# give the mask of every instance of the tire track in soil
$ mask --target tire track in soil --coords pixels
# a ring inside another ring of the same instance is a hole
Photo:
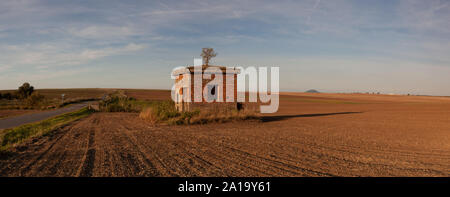
[[[139,160],[148,168],[143,168],[140,169],[138,168],[134,170],[138,172],[142,169],[145,169],[143,176],[153,176],[151,177],[157,176],[161,176],[161,174],[152,162],[148,159],[146,155],[142,152],[143,148],[139,146],[139,143],[132,139],[128,133],[128,128],[122,125],[121,129],[118,129],[119,131],[122,130],[120,133],[124,136],[127,142],[132,146],[133,150],[133,152],[137,153],[140,159]],[[127,154],[127,158],[135,163],[137,163],[137,161],[135,157],[129,154]]]
[[[297,172],[287,168],[279,167],[284,165],[284,163],[272,160],[252,154],[248,152],[242,151],[232,147],[222,144],[221,143],[222,150],[220,151],[221,153],[229,156],[229,158],[234,158],[233,160],[229,160],[229,163],[239,163],[239,165],[245,169],[239,171],[245,171],[248,175],[248,169],[254,170],[258,174],[254,174],[258,176],[264,175],[262,176],[280,176],[280,174],[284,174],[288,176],[297,175],[306,175],[299,172]],[[293,169],[301,169],[296,167],[290,167]],[[245,161],[243,163],[237,161]],[[309,170],[301,170],[304,172]],[[203,143],[199,145],[204,145]]]
[[[66,165],[60,162],[64,161],[67,155],[67,152],[57,152],[65,148],[61,148],[61,144],[68,145],[67,143],[60,143],[63,141],[74,131],[74,125],[78,124],[81,120],[77,120],[71,125],[67,125],[59,128],[46,135],[30,139],[13,149],[12,150],[17,156],[9,159],[9,164],[7,163],[0,173],[0,175],[17,176],[58,176],[57,171],[61,165]],[[60,174],[59,176],[68,176],[70,173]]]
[[[73,125],[73,126],[63,130],[64,135],[50,150],[40,159],[41,161],[34,164],[28,173],[30,177],[31,176],[72,176],[76,175],[77,167],[82,158],[83,147],[87,144],[82,140],[86,132],[77,128],[78,123]]]
[[[304,162],[305,158],[300,157],[296,154],[289,154],[288,158],[283,157],[279,154],[273,155],[271,154],[267,157],[259,156],[257,152],[253,153],[249,151],[244,151],[249,147],[245,147],[245,143],[237,139],[234,140],[228,140],[228,143],[225,144],[224,147],[231,150],[226,153],[230,154],[234,154],[243,155],[242,157],[251,157],[255,161],[260,161],[269,168],[278,169],[282,171],[288,172],[291,174],[285,174],[288,176],[300,176],[298,175],[307,176],[336,176],[335,174],[327,172],[323,169],[316,167],[315,168],[321,170],[313,170],[314,166],[309,165],[312,162],[321,162],[322,160],[318,159],[308,158],[309,162]],[[260,140],[258,146],[264,147],[264,145],[269,146],[273,145],[269,142],[264,140]],[[283,148],[297,148],[294,146],[289,146],[289,143],[286,142]],[[274,171],[277,173],[271,176],[279,176],[280,172],[278,171]],[[320,154],[313,151],[315,150],[310,150],[315,154]],[[251,150],[255,150],[256,147],[252,147]],[[299,167],[300,163],[303,167]],[[305,146],[306,144],[301,143]],[[317,148],[316,146],[312,149]],[[240,138],[239,136],[236,138]]]
[[[54,132],[54,135],[63,134],[60,136],[54,141],[41,153],[32,161],[26,166],[20,170],[20,176],[26,175],[27,173],[31,171],[32,166],[36,165],[37,163],[53,149],[53,147],[57,145],[60,140],[66,136],[68,132],[64,132],[65,128],[59,128],[55,134]],[[72,127],[65,127],[68,128],[72,129]],[[42,137],[41,140],[43,140]]]
[[[85,154],[84,155],[83,161],[78,173],[77,172],[77,176],[84,177],[88,177],[92,176],[93,168],[94,170],[95,155],[96,151],[94,146],[95,140],[95,130],[91,129],[89,131],[88,137],[87,150]]]
[[[123,134],[125,135],[128,142],[133,145],[134,150],[136,150],[146,165],[150,167],[150,174],[148,175],[155,176],[177,176],[174,169],[169,167],[163,160],[160,154],[157,153],[154,148],[149,148],[140,142],[139,138],[135,135],[131,135],[128,131],[138,130],[143,129],[136,126],[136,124],[132,124],[129,119],[122,118],[121,120],[126,122],[125,124],[121,124],[121,129],[123,130]],[[129,125],[133,125],[135,127],[130,129]],[[155,161],[156,162],[152,162],[152,160]],[[147,152],[150,151],[150,153]]]
[[[296,166],[292,165],[289,164],[284,162],[278,161],[264,157],[259,156],[246,151],[240,150],[232,147],[226,146],[225,147],[231,150],[234,152],[251,157],[255,160],[264,161],[263,163],[264,163],[269,167],[292,173],[295,175],[302,175],[312,174],[320,176],[335,176],[335,175],[328,173],[321,172],[309,169]],[[306,174],[304,173],[303,174],[293,170],[300,170],[301,172],[306,172]]]
[[[214,163],[217,166],[213,166],[214,170],[221,169],[220,164],[223,164],[223,168],[232,169],[231,173],[223,174],[220,175],[249,176],[272,176],[279,175],[279,170],[285,171],[291,174],[299,174],[291,170],[288,170],[284,168],[280,168],[270,164],[267,162],[261,161],[261,158],[250,158],[252,160],[248,161],[249,157],[252,154],[242,156],[232,151],[225,151],[221,149],[217,149],[217,144],[213,144],[201,142],[199,136],[195,137],[188,135],[188,137],[184,136],[172,136],[176,132],[167,132],[168,138],[173,138],[194,139],[192,140],[177,141],[175,148],[178,152],[180,150],[184,150],[189,153],[183,158],[189,158],[188,160],[194,159],[202,161],[202,159],[205,163],[210,164]],[[192,151],[198,150],[198,148],[193,148],[189,149],[186,147],[206,147],[209,151],[198,153],[204,156],[202,157]],[[265,170],[271,171],[271,174],[265,171],[259,170],[261,169],[260,165],[254,165],[258,167],[251,167],[250,164],[256,164],[254,163],[262,164],[266,166]],[[244,163],[236,161],[236,156],[242,159],[237,159],[240,161],[247,161]],[[214,176],[211,171],[207,171],[209,176]],[[208,154],[211,162],[207,161]],[[237,165],[242,168],[231,167]],[[196,169],[205,169],[205,167],[201,167]],[[254,173],[249,172],[251,169]],[[235,158],[234,160],[227,158]],[[218,152],[216,154],[212,152]],[[180,133],[184,133],[177,131]]]
[[[176,153],[171,153],[171,155],[166,155],[165,159],[166,167],[168,166],[172,166],[173,167],[169,168],[171,173],[176,175],[177,176],[193,176],[198,175],[199,171],[192,167],[192,164],[189,162],[185,162],[186,159],[191,158],[187,152],[183,149],[179,149]],[[176,149],[177,145],[176,146],[177,142],[165,141],[167,142],[159,142],[160,145],[165,145],[167,150],[171,150]]]
[[[245,176],[250,174],[259,175],[264,174],[262,175],[268,176],[273,175],[258,169],[259,168],[244,165],[240,162],[238,166],[244,167],[242,168],[236,168],[236,161],[229,159],[230,155],[224,157],[224,152],[215,148],[210,144],[202,143],[195,141],[196,143],[191,142],[191,144],[181,141],[177,148],[187,150],[185,147],[207,147],[208,152],[201,152],[205,156],[201,157],[199,155],[189,151],[192,154],[188,155],[203,161],[209,165],[209,166],[221,171],[225,170],[229,171],[224,174],[220,174],[218,175],[237,176]],[[206,171],[207,175],[211,176],[210,171]],[[209,158],[210,162],[205,158]],[[253,173],[249,172],[250,169]]]
[[[227,170],[226,174],[219,174],[217,175],[238,176],[270,176],[274,174],[261,170],[257,167],[253,167],[248,165],[245,165],[241,162],[237,162],[230,158],[233,158],[233,155],[228,155],[223,153],[229,153],[223,151],[217,144],[213,144],[209,141],[202,141],[198,135],[197,137],[187,134],[186,135],[190,137],[182,137],[185,138],[196,139],[189,141],[180,141],[179,144],[178,149],[184,149],[189,152],[191,157],[195,158],[208,164],[215,170]],[[199,152],[198,151],[199,149],[194,147],[202,147],[208,150]],[[211,171],[205,171],[206,176],[211,176]],[[191,147],[190,151],[184,147]],[[199,153],[195,153],[195,151]]]
[[[232,175],[239,176],[262,176],[260,175],[269,176],[275,174],[273,173],[269,174],[255,167],[252,167],[248,165],[244,165],[241,163],[235,161],[237,160],[226,159],[230,157],[229,152],[225,152],[225,156],[223,151],[219,150],[215,150],[216,145],[211,144],[199,143],[198,138],[183,135],[181,136],[176,136],[179,135],[184,134],[184,132],[176,131],[168,131],[163,134],[167,135],[163,139],[191,139],[189,140],[178,140],[174,142],[172,141],[163,143],[166,145],[172,145],[166,149],[168,149],[177,151],[176,155],[179,155],[176,157],[171,157],[181,163],[187,163],[184,161],[196,161],[197,165],[195,166],[190,162],[186,162],[192,165],[183,165],[179,167],[186,171],[186,168],[193,168],[201,174],[191,175],[185,172],[183,172],[182,176],[199,176],[203,173],[206,173],[206,176],[217,176],[215,175],[228,176]],[[198,147],[208,148],[208,152],[204,152],[196,153],[193,151],[199,150]],[[235,168],[237,162],[242,168]],[[228,171],[228,173],[224,173],[224,169]],[[207,160],[209,154],[210,161]],[[214,169],[207,168],[205,168],[209,166]],[[254,171],[250,174],[249,170]],[[185,158],[179,160],[176,158]],[[201,165],[202,163],[207,165],[203,166]],[[215,171],[219,174],[214,174]],[[213,151],[218,153],[216,155]],[[204,157],[199,156],[200,154]],[[144,138],[146,136],[141,136]],[[204,172],[207,169],[208,171]],[[184,150],[181,152],[179,151]],[[233,169],[230,171],[228,170]]]
[[[93,172],[94,176],[161,176],[161,172],[156,168],[154,163],[142,152],[140,147],[136,145],[127,133],[126,129],[121,125],[125,123],[119,112],[116,114],[111,114],[111,117],[107,118],[100,115],[96,115],[100,123],[97,127],[101,128],[97,131],[99,140],[97,144],[97,148],[99,151],[99,157],[96,162],[96,166]],[[121,122],[119,124],[108,129],[101,129],[105,126],[112,124],[117,124],[117,122]]]
[[[255,146],[249,147],[245,145],[248,143],[242,141],[243,136],[236,136],[237,139],[229,140],[225,147],[232,150],[229,153],[239,152],[244,155],[247,155],[253,157],[258,160],[264,160],[271,163],[271,167],[279,168],[278,166],[281,166],[281,169],[285,169],[298,170],[301,172],[307,172],[308,177],[312,175],[329,176],[337,176],[332,173],[328,173],[325,169],[318,168],[310,165],[311,162],[321,162],[322,160],[318,159],[301,157],[297,154],[300,148],[302,155],[305,155],[304,149],[307,147],[311,150],[307,151],[314,155],[319,153],[314,149],[320,149],[324,148],[328,150],[335,150],[334,148],[330,148],[325,146],[320,147],[315,144],[304,142],[307,140],[292,140],[292,138],[277,138],[277,140],[281,140],[282,148],[292,150],[290,151],[285,151],[289,153],[283,157],[282,154],[278,153],[270,154],[266,157],[258,156],[258,151]],[[278,147],[274,147],[272,142],[264,139],[254,133],[249,136],[244,136],[247,138],[251,137],[257,139],[259,139],[258,146],[263,147],[273,147],[268,150],[279,148]],[[256,153],[252,153],[248,151],[243,151],[246,149]],[[304,165],[300,168],[299,164]],[[268,154],[266,151],[262,154]],[[309,161],[310,162],[305,162],[305,159]],[[312,169],[322,169],[320,170],[314,170]],[[302,145],[299,147],[295,145]],[[273,166],[274,163],[276,166]]]
[[[183,141],[169,141],[166,139],[173,139],[174,132],[168,130],[164,132],[165,137],[157,139],[164,139],[164,141],[158,141],[158,145],[154,144],[155,148],[163,146],[168,146],[164,149],[171,150],[176,149],[178,151],[171,157],[166,159],[166,163],[168,162],[172,166],[171,171],[177,174],[175,176],[200,176],[204,173],[206,168],[200,164],[205,164],[208,166],[212,166],[212,164],[196,154],[191,151],[188,151],[188,147],[193,147],[191,146],[186,146]],[[135,142],[139,147],[143,147],[141,145],[144,140],[147,136],[134,136]],[[138,130],[145,130],[145,128],[148,128],[148,125],[144,125],[140,124]],[[137,130],[135,128],[124,127],[128,130]],[[217,166],[213,166],[216,170],[221,168]],[[214,173],[208,172],[210,176],[214,176]],[[124,125],[134,125],[136,128],[136,124],[121,124]],[[217,173],[217,175],[227,175],[222,173]],[[132,132],[138,134],[142,132]],[[141,131],[147,133],[149,131]],[[155,151],[153,154],[157,154]],[[157,135],[153,137],[158,137]],[[173,174],[169,176],[174,176]]]
[[[302,174],[291,169],[297,170],[302,169],[303,175],[305,175],[304,172],[310,172],[316,175],[319,174],[323,176],[332,176],[329,174],[318,172],[308,169],[302,168],[266,158],[257,156],[257,155],[242,151],[223,144],[220,145],[221,149],[218,149],[219,146],[208,143],[208,141],[200,141],[201,138],[198,135],[197,138],[192,136],[192,139],[197,139],[194,141],[188,141],[192,144],[187,145],[187,141],[183,142],[185,146],[180,146],[180,150],[183,147],[208,147],[208,154],[212,154],[212,151],[219,152],[213,157],[213,161],[221,158],[219,163],[227,162],[229,167],[238,164],[244,169],[234,168],[234,172],[245,172],[241,174],[235,174],[235,176],[252,176],[253,172],[251,175],[248,170],[252,170],[256,172],[253,176],[276,176],[280,176],[280,171],[289,173],[288,176],[297,175],[297,176]],[[288,165],[292,169],[286,168],[280,167],[281,166]],[[236,139],[231,141],[236,143],[241,142]],[[208,155],[202,152],[201,155]],[[220,155],[228,155],[225,157]],[[196,142],[196,145],[191,143]],[[228,158],[234,158],[232,159],[226,159]],[[244,163],[241,161],[246,161]],[[260,170],[262,169],[266,171]]]
[[[350,165],[356,166],[359,168],[366,168],[368,172],[371,169],[377,170],[379,169],[392,168],[409,173],[416,174],[416,176],[421,176],[416,172],[423,172],[435,174],[435,176],[444,176],[447,174],[440,170],[432,169],[414,168],[397,166],[394,164],[386,164],[386,162],[392,161],[391,155],[385,153],[396,153],[396,160],[400,156],[410,156],[404,159],[406,159],[413,163],[420,163],[417,158],[426,154],[426,152],[419,152],[416,154],[412,151],[406,151],[395,149],[387,150],[382,154],[384,150],[368,149],[360,150],[362,149],[355,146],[344,145],[333,143],[329,143],[329,145],[318,144],[304,139],[300,140],[293,140],[290,138],[282,139],[286,141],[285,146],[290,147],[295,147],[295,145],[299,145],[309,147],[312,157],[317,157],[326,162],[333,161],[333,165],[338,165],[344,168],[348,167]],[[377,157],[379,162],[375,163],[371,161],[367,162],[356,160],[350,156],[355,156],[357,160],[358,157],[367,155],[369,151],[371,157]],[[283,159],[283,160],[295,162],[305,160],[304,158],[301,158],[291,155],[294,160],[280,157],[280,155],[276,156]],[[345,174],[345,176],[356,176],[359,174]],[[423,163],[424,166],[432,164],[430,163]],[[439,154],[432,154],[430,156],[436,156]],[[263,140],[258,144],[264,144]],[[334,167],[328,165],[328,169]],[[314,167],[310,163],[309,166]],[[297,138],[301,136],[294,136]],[[440,156],[445,156],[445,154]],[[417,159],[410,159],[415,158]]]
[[[111,114],[110,118],[104,117],[100,114],[94,114],[96,118],[98,118],[99,123],[96,128],[98,129],[97,136],[98,141],[97,144],[98,149],[97,154],[99,157],[96,162],[96,166],[93,170],[93,176],[137,176],[136,163],[133,157],[126,155],[131,153],[131,150],[128,150],[129,144],[124,141],[123,137],[117,129],[119,125],[105,129],[104,127],[114,123],[116,121],[121,121],[116,119],[117,114]]]
[[[390,164],[356,161],[352,159],[348,159],[348,155],[356,155],[356,156],[368,154],[359,150],[352,149],[339,144],[335,146],[326,146],[314,143],[309,143],[308,140],[293,140],[290,138],[292,140],[283,139],[285,147],[293,147],[297,144],[311,148],[308,158],[301,158],[294,154],[290,154],[290,157],[284,158],[277,153],[276,158],[279,158],[283,164],[287,161],[287,166],[291,165],[295,168],[299,161],[308,168],[300,167],[306,170],[317,169],[321,170],[311,170],[317,172],[311,175],[317,176],[317,173],[327,176],[337,175],[326,169],[337,168],[331,165],[338,164],[344,168],[351,164],[359,168],[364,167],[368,169],[367,171],[374,168],[374,166],[378,166],[377,169],[383,169],[388,167],[414,174],[419,175],[417,172],[425,172],[434,174],[438,176],[445,176],[445,172],[440,170],[404,167],[399,167],[394,164]],[[233,145],[231,147],[245,146],[246,143],[236,139],[227,141]],[[320,162],[325,166],[318,167],[318,165],[314,166],[311,162],[305,162],[305,160]],[[261,139],[257,142],[259,146],[268,143]],[[272,160],[266,157],[264,159]],[[272,161],[279,162],[276,159]],[[356,176],[359,174],[354,174],[352,176]],[[241,136],[237,136],[237,138],[241,138]],[[291,153],[296,151],[288,151]],[[386,154],[382,156],[390,156]],[[317,156],[317,160],[313,158]],[[330,162],[334,164],[326,164]],[[295,165],[288,164],[289,162]],[[350,173],[345,176],[351,175]]]

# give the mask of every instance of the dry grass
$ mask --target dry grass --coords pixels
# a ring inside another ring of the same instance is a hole
[[[81,110],[64,114],[42,121],[35,123],[31,123],[27,124],[14,128],[5,130],[1,132],[0,141],[1,141],[0,146],[0,151],[8,149],[12,145],[19,143],[26,139],[46,134],[59,127],[67,124],[73,121],[87,116],[93,112],[86,108],[81,109]]]
[[[158,117],[156,115],[154,108],[150,107],[146,108],[139,114],[139,116],[140,118],[149,122],[154,125],[155,124],[158,122]]]
[[[217,123],[221,123],[233,121],[252,120],[256,120],[260,118],[255,111],[245,110],[238,111],[236,110],[212,110],[202,111],[198,110],[185,112],[179,112],[175,111],[175,109],[163,104],[146,107],[139,115],[140,118],[149,122],[154,125],[158,123],[166,123],[170,125],[187,125],[198,124]]]
[[[256,112],[248,110],[243,110],[239,111],[235,110],[229,111],[231,110],[224,111],[218,110],[214,110],[216,111],[203,111],[193,116],[189,119],[187,120],[183,120],[184,125],[185,124],[203,124],[215,122],[220,123],[235,121],[247,120],[254,119],[252,120],[258,119]]]

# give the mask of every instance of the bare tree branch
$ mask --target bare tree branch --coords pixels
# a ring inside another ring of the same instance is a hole
[[[217,53],[213,51],[215,50],[212,48],[203,48],[202,51],[201,55],[203,58],[204,63],[207,67],[209,65],[209,61],[212,60],[210,59],[217,56]]]

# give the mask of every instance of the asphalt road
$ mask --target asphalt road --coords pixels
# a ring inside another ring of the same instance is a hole
[[[72,104],[70,106],[58,109],[49,111],[45,111],[37,113],[27,114],[22,115],[3,119],[0,119],[0,129],[4,129],[16,127],[24,124],[41,121],[52,117],[66,113],[75,111],[80,109],[88,105],[88,101],[84,103]]]

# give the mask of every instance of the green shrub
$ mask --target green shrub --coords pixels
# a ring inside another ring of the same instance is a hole
[[[124,95],[118,94],[114,94],[109,96],[105,99],[99,102],[100,111],[109,112],[139,112],[140,110],[134,107],[134,103],[136,99],[128,97]]]

